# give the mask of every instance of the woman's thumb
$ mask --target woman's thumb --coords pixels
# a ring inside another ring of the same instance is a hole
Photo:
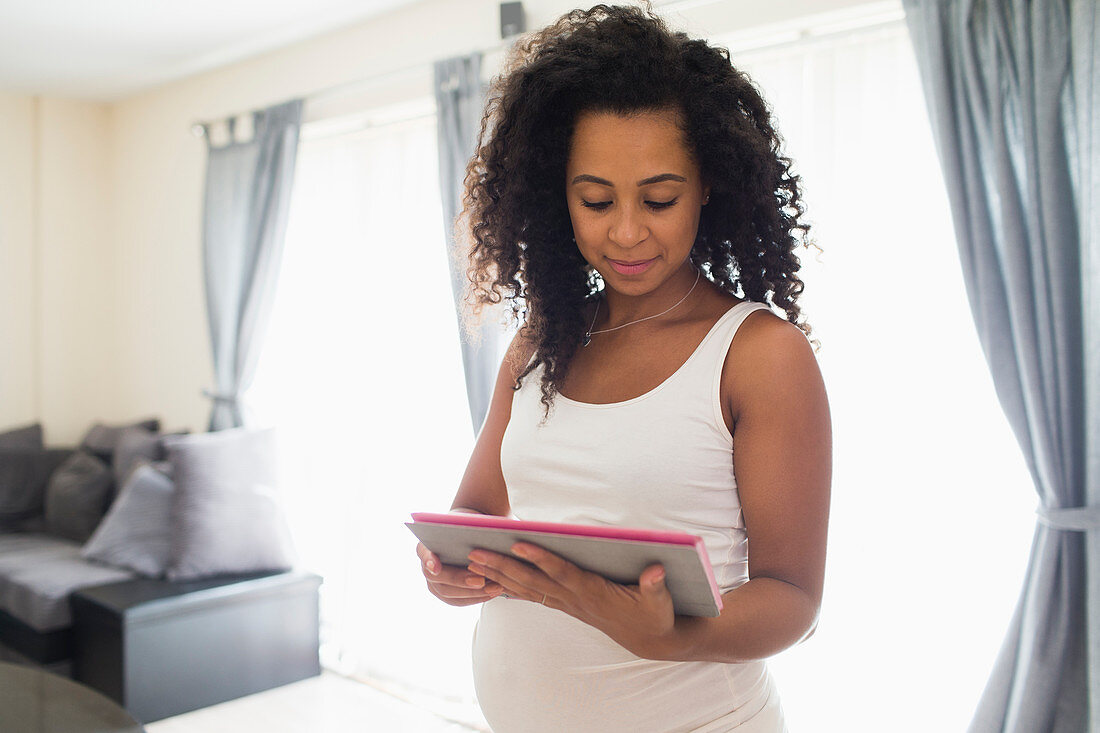
[[[641,585],[651,593],[660,591],[664,589],[665,573],[663,567],[657,566],[657,570],[647,569],[648,577]]]

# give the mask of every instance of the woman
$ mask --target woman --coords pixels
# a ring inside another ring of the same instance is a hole
[[[646,568],[635,585],[614,584],[536,546],[517,544],[513,556],[473,551],[468,568],[445,566],[421,544],[417,549],[430,592],[452,606],[483,603],[473,645],[476,692],[493,731],[785,731],[779,697],[764,660],[813,634],[822,596],[831,466],[831,431],[825,390],[796,298],[803,289],[793,249],[806,239],[799,190],[764,102],[747,77],[730,65],[727,51],[670,31],[648,8],[598,6],[572,12],[518,46],[508,69],[493,83],[475,157],[467,170],[465,206],[458,228],[472,233],[470,279],[477,306],[509,298],[520,328],[501,366],[488,414],[451,509],[527,519],[679,530],[703,536],[725,605],[719,618],[675,616],[659,564]]]

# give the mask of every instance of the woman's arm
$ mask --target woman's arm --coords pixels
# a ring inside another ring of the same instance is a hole
[[[513,339],[500,366],[488,412],[450,510],[505,516],[509,516],[510,510],[506,487],[500,464],[500,453],[503,437],[510,418],[515,378],[522,372],[534,351],[534,346],[524,338],[522,329]]]
[[[830,495],[832,442],[829,407],[823,380],[810,344],[798,328],[769,314],[748,318],[737,334],[738,343],[723,377],[735,421],[733,454],[735,474],[748,536],[749,581],[723,596],[723,613],[713,618],[678,616],[664,659],[739,662],[771,656],[803,640],[814,630],[822,598]]]
[[[506,517],[510,512],[506,488],[500,465],[500,448],[504,432],[510,417],[514,378],[522,369],[530,358],[534,348],[518,333],[510,345],[500,367],[489,409],[452,506],[451,511],[501,515]],[[416,550],[429,591],[449,605],[464,606],[486,601],[501,592],[501,587],[464,568],[443,565],[437,555],[420,542]]]

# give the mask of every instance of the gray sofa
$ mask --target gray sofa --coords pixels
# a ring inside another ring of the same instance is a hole
[[[72,528],[89,519],[60,514],[56,504],[47,522],[46,501],[64,490],[52,485],[77,452],[90,450],[86,444],[78,448],[42,448],[39,425],[0,433],[0,494],[0,549],[0,660],[37,665],[89,685],[119,702],[144,723],[318,674],[318,575],[291,569],[262,569],[245,572],[219,572],[170,580],[83,557],[86,543]],[[118,496],[118,486],[103,491],[104,477],[83,476],[88,492],[102,491],[104,498],[90,503],[101,518]]]
[[[6,661],[29,662],[41,665],[61,674],[70,675],[73,652],[71,634],[73,622],[69,599],[73,592],[82,588],[134,579],[135,573],[90,562],[80,557],[81,545],[74,541],[49,535],[44,532],[9,532],[0,532],[0,657]]]
[[[78,588],[132,579],[135,574],[130,570],[89,562],[80,556],[82,542],[50,534],[43,516],[45,488],[53,473],[75,453],[75,448],[42,448],[40,426],[29,426],[0,434],[0,492],[5,493],[0,505],[0,660],[40,664],[63,675],[70,672],[72,659],[70,594]]]

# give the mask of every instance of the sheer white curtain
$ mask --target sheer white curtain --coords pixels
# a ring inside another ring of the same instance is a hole
[[[449,608],[428,594],[420,574],[414,537],[403,524],[411,511],[447,511],[473,444],[444,246],[438,185],[435,121],[432,115],[363,131],[311,139],[307,125],[300,146],[283,267],[268,341],[248,400],[261,423],[279,425],[287,449],[283,458],[291,524],[305,564],[326,578],[322,588],[322,648],[324,665],[363,677],[427,706],[442,701],[444,710],[468,720],[473,693],[469,648],[477,608]]]
[[[998,404],[970,316],[943,185],[907,31],[901,23],[753,51],[739,51],[731,41],[732,60],[756,80],[770,102],[803,182],[812,234],[824,252],[804,252],[805,311],[823,347],[818,356],[832,403],[835,461],[825,594],[819,629],[811,639],[771,660],[793,731],[960,731],[966,729],[999,647],[1021,585],[1033,526],[1034,493],[1025,464]]]

